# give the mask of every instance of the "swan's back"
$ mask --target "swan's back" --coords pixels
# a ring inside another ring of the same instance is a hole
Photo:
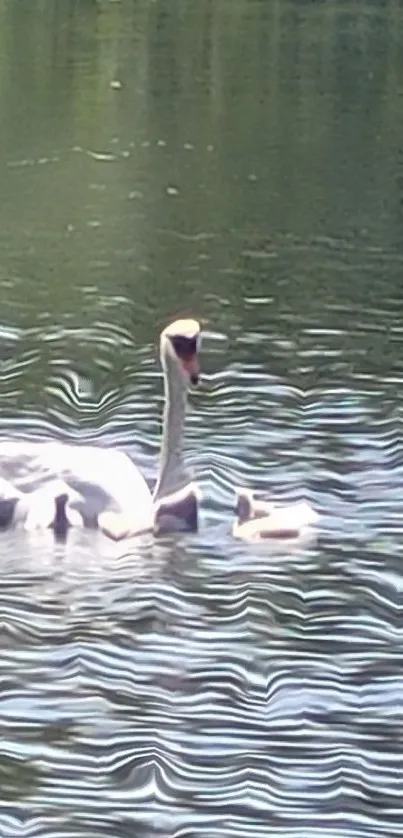
[[[73,490],[77,492],[81,499],[74,498],[70,505],[83,515],[87,521],[95,523],[99,514],[107,509],[112,509],[131,516],[135,525],[137,521],[151,525],[152,521],[153,507],[151,494],[144,478],[128,456],[123,452],[95,446],[66,444],[57,442],[0,441],[0,479],[11,484],[17,490],[27,492],[36,491],[55,479],[61,479]]]

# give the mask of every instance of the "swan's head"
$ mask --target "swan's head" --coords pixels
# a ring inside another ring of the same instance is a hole
[[[168,359],[174,363],[180,372],[186,386],[190,384],[197,385],[199,380],[200,370],[199,355],[201,340],[201,330],[200,325],[196,320],[190,319],[181,319],[175,321],[166,327],[161,335],[160,342],[161,359],[164,367],[167,363]]]
[[[235,490],[236,498],[236,503],[235,510],[237,515],[240,522],[246,521],[248,519],[252,517],[253,513],[252,507],[253,497],[253,493],[249,489],[245,488],[238,488]]]
[[[235,490],[236,498],[236,504],[235,509],[239,522],[270,516],[274,511],[274,504],[268,501],[256,499],[252,490],[245,488],[238,488]]]
[[[55,479],[24,497],[23,507],[26,513],[24,528],[28,530],[45,529],[49,528],[53,530],[56,540],[64,541],[69,528],[73,526],[83,526],[83,519],[79,512],[70,508],[71,501],[81,497],[77,492],[65,484],[63,480]]]

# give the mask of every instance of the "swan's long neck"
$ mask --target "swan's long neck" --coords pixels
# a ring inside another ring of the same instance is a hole
[[[160,469],[153,497],[154,502],[181,489],[189,483],[189,476],[186,471],[183,455],[183,436],[187,399],[187,388],[175,361],[169,357],[163,359],[163,365],[165,384],[165,403],[163,417]]]

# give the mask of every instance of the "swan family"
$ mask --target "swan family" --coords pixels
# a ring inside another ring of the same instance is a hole
[[[146,532],[195,531],[198,527],[198,490],[186,468],[183,449],[184,426],[189,388],[198,384],[200,370],[201,326],[195,319],[179,319],[168,325],[160,334],[160,359],[163,372],[165,396],[159,468],[155,487],[152,493],[143,475],[128,455],[121,451],[97,446],[62,443],[7,440],[0,441],[0,529],[22,526],[25,530],[52,528],[57,539],[65,539],[70,527],[99,528],[107,537],[117,540]],[[316,513],[306,504],[279,507],[255,499],[251,490],[243,489],[237,491],[237,519],[233,528],[233,535],[244,540],[260,540],[277,537],[294,537],[317,521]]]

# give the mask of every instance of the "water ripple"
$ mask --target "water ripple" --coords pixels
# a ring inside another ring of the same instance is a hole
[[[204,354],[206,373],[202,388],[191,396],[186,443],[188,461],[204,488],[206,521],[198,535],[150,539],[116,547],[97,534],[72,537],[64,549],[39,537],[4,534],[0,602],[2,743],[0,749],[0,833],[6,837],[136,835],[280,836],[284,838],[367,838],[400,836],[402,811],[403,701],[401,602],[401,524],[403,507],[402,406],[399,350],[402,333],[394,300],[382,297],[382,318],[370,300],[346,306],[323,290],[325,297],[296,306],[246,287],[242,306],[207,336]],[[162,401],[161,378],[152,342],[135,342],[127,327],[113,327],[95,316],[93,325],[81,328],[62,321],[44,328],[1,332],[2,434],[82,439],[122,445],[151,478],[155,477]],[[322,513],[318,542],[309,548],[258,547],[234,542],[230,535],[235,485],[251,485],[267,497],[309,500]],[[340,278],[348,264],[374,277],[381,261],[402,264],[396,255],[373,253],[338,240],[288,240],[289,254],[309,252],[322,267]],[[265,244],[253,241],[242,252],[256,280],[267,262]],[[273,246],[281,256],[285,236],[278,236]]]

